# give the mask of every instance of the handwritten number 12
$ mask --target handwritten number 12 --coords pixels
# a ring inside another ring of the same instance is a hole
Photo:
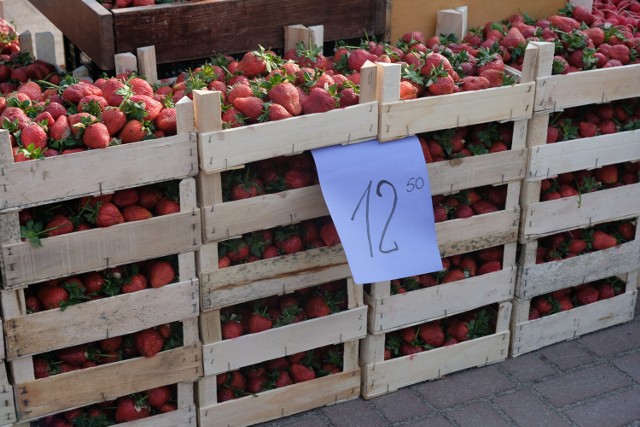
[[[381,198],[383,197],[381,189],[385,185],[390,187],[393,192],[393,199],[392,206],[379,240],[378,250],[383,254],[387,254],[399,250],[397,242],[393,241],[394,247],[391,249],[386,250],[382,248],[387,231],[397,205],[397,192],[394,185],[390,182],[386,180],[380,180],[377,185],[376,190],[376,195]],[[351,219],[353,222],[364,199],[365,203],[365,218],[367,237],[370,257],[373,257],[373,247],[371,238],[370,215],[370,200],[372,184],[372,181],[370,180],[357,205],[352,215]]]

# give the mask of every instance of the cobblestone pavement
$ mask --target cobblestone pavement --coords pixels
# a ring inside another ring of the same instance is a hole
[[[359,399],[302,413],[264,424],[259,427],[382,427],[386,426],[429,427],[457,426],[462,427],[501,427],[506,426],[533,427],[539,426],[550,427],[572,426],[587,427],[640,427],[640,303],[637,303],[635,321],[586,335],[575,340],[562,342],[497,364],[452,374],[440,380],[420,383],[371,400]]]

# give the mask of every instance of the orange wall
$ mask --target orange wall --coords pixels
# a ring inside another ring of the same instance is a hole
[[[390,4],[390,19],[387,25],[391,25],[387,32],[390,36],[390,41],[398,40],[404,32],[419,30],[429,37],[435,34],[437,11],[462,6],[468,6],[468,27],[476,27],[490,21],[498,21],[507,18],[514,13],[525,12],[535,18],[539,18],[551,15],[564,6],[567,0],[468,0],[464,1],[456,0],[387,0]]]

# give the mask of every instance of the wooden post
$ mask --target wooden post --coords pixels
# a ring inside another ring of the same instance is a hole
[[[56,64],[56,58],[55,41],[54,36],[52,32],[39,32],[35,34],[35,46],[36,58],[51,64]]]
[[[136,56],[131,53],[122,53],[114,55],[115,66],[115,70],[116,74],[136,72],[137,73],[138,69]]]
[[[31,32],[27,29],[26,31],[20,34],[19,37],[20,48],[21,52],[25,52],[29,53],[33,56],[34,56],[33,41]]]
[[[439,10],[437,13],[437,18],[436,35],[448,35],[452,34],[461,41],[467,32],[467,22],[468,10],[466,6],[462,6],[454,9]]]
[[[145,46],[137,49],[137,58],[138,68],[141,76],[145,76],[146,80],[152,85],[158,83],[157,70],[157,65],[155,47],[153,46]]]

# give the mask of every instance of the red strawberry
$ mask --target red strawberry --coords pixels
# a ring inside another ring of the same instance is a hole
[[[237,70],[247,77],[252,77],[257,76],[266,72],[267,70],[267,63],[265,59],[265,54],[263,50],[262,52],[256,51],[252,51],[250,52],[246,52],[243,57],[238,63]]]
[[[45,230],[50,230],[46,233],[48,237],[56,236],[70,233],[74,231],[74,227],[73,224],[69,218],[61,214],[57,214],[45,225]]]
[[[38,290],[37,295],[44,309],[50,309],[59,308],[64,302],[68,301],[69,297],[68,291],[61,287],[55,286],[51,287],[43,287]]]
[[[467,76],[462,78],[462,85],[461,87],[462,91],[472,91],[486,89],[491,86],[489,81],[486,77],[474,76]]]
[[[294,383],[298,383],[311,380],[316,378],[316,374],[312,369],[305,366],[301,364],[293,364],[289,366],[289,372]]]
[[[478,275],[488,274],[488,273],[500,271],[501,269],[501,262],[499,261],[491,261],[483,264],[479,267],[478,271]]]
[[[62,115],[50,126],[49,131],[49,136],[54,140],[63,140],[71,136],[72,134],[68,119],[66,115]]]
[[[232,320],[222,323],[221,329],[222,339],[232,339],[243,335],[244,331],[243,326],[241,322],[237,320]]]
[[[47,141],[47,134],[41,126],[35,123],[32,123],[27,125],[22,129],[21,136],[22,143],[24,147],[28,147],[32,144],[36,149],[39,148],[42,150],[46,149]]]
[[[135,346],[137,350],[142,356],[147,357],[152,357],[162,350],[164,344],[164,340],[158,331],[154,329],[147,329],[139,332],[135,334]]]
[[[127,121],[124,112],[123,112],[117,108],[109,107],[104,109],[102,113],[101,119],[104,124],[108,130],[109,136],[115,136],[125,125]]]
[[[148,288],[148,283],[146,278],[141,274],[133,274],[129,279],[121,288],[122,293],[130,293],[139,291]]]
[[[534,307],[538,313],[542,316],[549,313],[553,310],[553,306],[549,300],[547,298],[543,297],[537,297],[539,298],[534,298],[532,301]]]
[[[124,219],[120,211],[113,203],[108,202],[104,202],[100,204],[98,210],[98,214],[96,220],[96,225],[99,227],[108,227],[114,225],[123,223]]]
[[[222,388],[218,388],[217,393],[217,401],[218,403],[225,402],[231,400],[236,399],[236,395],[235,395],[233,390],[232,390],[228,388],[224,387]]]
[[[274,385],[277,388],[285,387],[285,386],[293,384],[293,381],[289,375],[290,374],[286,371],[278,371],[276,379]]]
[[[291,169],[286,171],[284,175],[284,179],[288,189],[302,188],[313,184],[314,178],[313,173],[307,170],[299,169]]]
[[[147,403],[152,407],[158,408],[169,401],[172,396],[170,388],[167,386],[161,386],[147,391]]]
[[[116,191],[113,195],[111,202],[119,208],[124,208],[128,206],[133,205],[139,204],[140,198],[140,191],[136,188],[130,188],[132,189],[127,189]]]
[[[304,306],[305,311],[309,318],[315,318],[327,316],[332,313],[331,309],[327,303],[325,297],[322,295],[315,295],[308,298]]]
[[[35,356],[33,359],[35,379],[44,378],[50,376],[50,372],[51,368],[48,361],[40,357]]]
[[[163,198],[156,204],[155,209],[155,215],[160,216],[178,213],[180,212],[180,205],[176,202],[167,198]]]
[[[602,283],[598,288],[599,295],[598,296],[598,300],[600,300],[612,298],[615,296],[615,291],[612,285],[608,283]]]
[[[147,114],[144,118],[146,120],[151,121],[155,120],[163,108],[162,104],[158,101],[154,99],[150,96],[144,95],[135,95],[130,98],[131,101],[138,103],[142,103]]]
[[[555,15],[547,18],[551,25],[557,28],[561,31],[569,33],[573,30],[576,30],[580,28],[580,23],[574,19],[566,16]]]
[[[175,135],[177,131],[177,114],[175,108],[163,108],[159,113],[154,121],[155,128],[162,131],[167,135]]]
[[[138,204],[143,207],[150,210],[154,210],[158,202],[163,199],[163,195],[161,191],[157,188],[153,186],[140,187],[137,191],[139,199],[131,204]],[[117,192],[113,195],[117,194]]]
[[[574,307],[572,300],[568,297],[565,297],[558,300],[558,302],[560,307],[560,311],[565,311],[573,309]]]
[[[122,345],[123,341],[123,336],[117,336],[109,338],[99,341],[100,347],[106,352],[115,352],[119,350]]]
[[[59,350],[55,352],[55,356],[61,361],[69,364],[75,366],[82,366],[87,360],[87,356],[86,352],[87,348],[86,345],[80,345]]]
[[[292,83],[284,82],[275,85],[270,89],[268,95],[270,100],[284,107],[292,116],[296,116],[302,114],[302,106],[300,102],[299,94],[296,88]]]
[[[233,101],[234,107],[254,122],[258,122],[260,118],[264,111],[264,101],[258,97],[252,96],[247,97],[237,98]]]
[[[458,342],[466,341],[468,337],[469,328],[467,322],[459,322],[449,326],[447,329],[447,334],[454,338]]]
[[[618,180],[618,170],[616,165],[608,165],[601,168],[596,169],[594,172],[595,177],[601,182],[608,185],[615,184]]]
[[[151,85],[147,81],[142,78],[138,77],[133,77],[128,83],[132,90],[136,95],[145,95],[150,97],[153,96],[153,89]]]
[[[148,272],[149,284],[154,288],[158,288],[166,285],[174,281],[175,277],[175,272],[170,262],[166,261],[152,261],[148,267]]]
[[[250,393],[259,393],[263,391],[267,385],[268,381],[266,377],[262,376],[261,377],[249,378],[247,382],[246,391]]]
[[[404,343],[403,343],[400,348],[400,354],[403,356],[407,356],[419,353],[424,351],[424,348],[419,345],[415,345]]]
[[[595,287],[587,285],[579,288],[576,293],[576,301],[581,305],[585,305],[593,303],[598,301],[599,295],[599,291]]]
[[[336,100],[326,89],[317,87],[312,89],[307,97],[302,102],[303,113],[306,114],[319,113],[332,110],[336,108]]]
[[[601,250],[613,247],[617,245],[617,240],[614,236],[599,230],[595,230],[592,235],[591,246],[593,250]]]
[[[144,127],[141,121],[137,120],[130,120],[124,126],[120,133],[120,137],[123,144],[135,142],[142,141],[147,134],[147,132]]]
[[[635,228],[634,224],[633,224],[629,222],[625,222],[618,224],[617,229],[617,230],[625,241],[629,241],[634,239],[635,233],[636,228]]]
[[[88,147],[94,149],[105,148],[109,146],[110,141],[110,137],[109,132],[106,126],[102,123],[93,123],[88,125],[84,132],[83,137],[83,143]]]
[[[34,313],[42,310],[42,305],[37,297],[33,295],[26,295],[25,298],[25,305],[27,309],[27,313]]]
[[[433,323],[429,323],[421,325],[419,332],[419,336],[423,342],[427,345],[434,347],[440,347],[443,343],[445,339],[445,334],[440,325]]]
[[[153,217],[152,213],[148,210],[138,205],[131,205],[126,207],[122,211],[122,215],[125,222],[130,222],[143,220],[148,219]]]
[[[467,277],[463,271],[457,268],[455,268],[448,271],[442,280],[441,283],[448,283],[452,282],[466,279]]]
[[[328,222],[323,224],[320,230],[320,237],[323,242],[326,246],[333,246],[339,244],[341,241],[336,229],[334,222]]]
[[[454,92],[455,88],[455,84],[453,78],[445,72],[443,73],[437,74],[430,78],[429,82],[427,86],[428,91],[433,95],[439,95],[450,94]]]
[[[273,328],[273,323],[271,319],[259,313],[255,312],[248,317],[247,324],[247,333],[251,334],[252,333],[256,333],[264,331]]]
[[[597,135],[598,128],[596,124],[594,123],[581,121],[579,124],[579,131],[580,137],[585,138],[593,137]]]
[[[151,416],[150,410],[146,404],[139,404],[131,397],[123,397],[118,400],[115,416],[116,423],[119,423],[133,421],[145,418]]]
[[[249,198],[254,197],[265,194],[265,190],[261,179],[248,177],[241,182],[236,184],[232,187],[230,196],[231,200],[240,200]]]

